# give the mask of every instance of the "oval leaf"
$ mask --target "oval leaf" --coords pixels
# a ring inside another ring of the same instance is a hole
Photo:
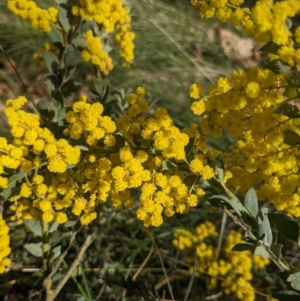
[[[300,231],[298,223],[293,219],[283,214],[269,214],[269,219],[272,225],[274,225],[280,233],[288,239],[298,242],[298,246],[300,243]]]
[[[289,98],[293,98],[297,97],[299,93],[298,88],[293,87],[291,86],[287,86],[287,87],[283,93],[283,95]]]
[[[300,272],[298,272],[293,274],[288,277],[287,281],[291,282],[291,285],[295,290],[300,291]]]
[[[258,201],[255,189],[253,188],[252,188],[248,190],[245,196],[244,203],[247,210],[251,213],[255,219],[258,213]]]
[[[277,292],[273,294],[272,293],[272,297],[276,298],[277,300],[284,301],[298,301],[300,297],[300,293],[299,295],[297,292],[290,290],[284,290]]]
[[[208,199],[208,200],[211,204],[215,206],[224,205],[228,205],[232,208],[229,209],[233,209],[239,216],[241,216],[245,213],[245,209],[243,205],[238,201],[236,200],[232,200],[224,196],[220,195],[216,195]]]
[[[25,244],[24,247],[28,252],[37,257],[43,257],[43,252],[41,246],[37,244],[31,243],[29,244]]]
[[[8,199],[17,183],[17,181],[23,179],[26,175],[26,173],[24,172],[19,172],[9,177],[9,183],[7,187],[1,192],[1,196],[6,200]]]
[[[178,165],[177,165],[170,160],[163,160],[162,165],[162,171],[169,170],[171,170],[178,169]]]
[[[300,144],[300,136],[298,134],[291,130],[287,130],[283,132],[284,138],[284,143],[291,146],[296,146]]]
[[[60,224],[56,222],[52,222],[54,223],[50,226],[49,231],[49,233],[53,233],[54,232],[58,229],[59,225]]]
[[[255,248],[256,247],[252,244],[244,243],[240,243],[236,245],[230,250],[240,252],[249,250],[253,251]]]
[[[64,61],[67,68],[75,68],[79,62],[79,61],[81,57],[81,52],[77,50],[71,50],[73,51],[69,51],[65,56]]]
[[[278,113],[287,116],[291,118],[299,118],[300,116],[300,112],[297,106],[294,105],[289,103],[284,103],[275,110],[275,113]]]
[[[51,250],[49,257],[49,260],[52,261],[59,257],[61,253],[61,248],[62,246],[60,245]]]
[[[259,51],[263,51],[269,53],[277,55],[275,54],[277,54],[279,49],[280,49],[280,46],[271,41],[267,43],[259,49]]]
[[[81,83],[76,81],[72,79],[64,83],[61,90],[63,94],[64,97],[66,98],[70,97],[70,96],[78,91],[81,85]]]
[[[264,214],[264,216],[263,220],[258,226],[258,239],[263,240],[264,243],[270,246],[272,243],[273,237],[270,223],[267,214]]]
[[[257,246],[255,249],[254,254],[257,255],[261,256],[265,258],[269,258],[270,256],[266,249],[265,248],[261,246]]]
[[[71,13],[70,15],[71,10],[69,8],[67,4],[62,3],[58,8],[59,16],[59,20],[65,32],[67,33],[70,31],[71,27]]]
[[[64,238],[65,234],[59,231],[55,231],[50,237],[49,241],[51,246],[55,246],[56,245]]]
[[[58,48],[60,48],[61,49],[64,45],[64,39],[63,35],[60,30],[56,29],[58,28],[53,27],[51,31],[47,33],[47,35],[51,43]]]
[[[46,85],[48,89],[48,90],[50,93],[52,97],[54,97],[56,89],[57,89],[58,85],[58,81],[56,76],[54,75],[50,75],[48,76],[44,79],[45,86]]]
[[[300,73],[298,71],[294,71],[290,73],[286,78],[287,81],[289,85],[295,88],[299,88],[300,86]]]
[[[266,65],[265,68],[270,70],[277,74],[281,74],[290,72],[292,70],[290,66],[281,62],[279,59],[274,59],[276,60],[273,60]]]
[[[24,223],[29,230],[36,235],[40,237],[42,237],[42,227],[41,222],[33,220],[24,220]]]
[[[44,59],[47,67],[50,72],[56,75],[58,75],[60,70],[60,65],[59,61],[57,57],[54,53],[46,51],[44,51],[43,54]]]
[[[195,184],[200,177],[196,175],[189,175],[191,176],[187,176],[184,180],[183,183],[189,188],[193,186],[194,184],[195,186]]]

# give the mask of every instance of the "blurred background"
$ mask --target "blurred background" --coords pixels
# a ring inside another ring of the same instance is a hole
[[[212,20],[205,20],[200,18],[199,11],[191,6],[188,0],[131,0],[132,27],[136,35],[135,41],[135,61],[131,67],[124,68],[113,50],[112,55],[115,59],[114,69],[109,76],[113,89],[125,89],[125,94],[140,85],[145,86],[156,106],[163,106],[167,108],[179,126],[186,126],[192,121],[197,121],[191,114],[189,108],[191,101],[188,95],[189,84],[196,82],[206,86],[213,82],[220,76],[228,76],[233,68],[241,68],[246,69],[259,64],[260,59],[257,52],[257,48],[252,39],[245,37],[235,28],[227,24]],[[0,44],[4,49],[10,60],[1,52],[0,57],[0,99],[2,103],[8,98],[13,98],[22,92],[22,84],[26,85],[28,91],[38,100],[45,98],[45,90],[42,76],[44,69],[35,67],[33,61],[33,54],[39,50],[48,39],[41,31],[35,31],[24,21],[11,14],[6,8],[6,0],[0,0]],[[81,81],[88,81],[91,66],[82,63],[76,76]],[[41,6],[47,6],[52,4],[54,0],[36,1]],[[23,84],[16,73],[15,68],[23,81]]]

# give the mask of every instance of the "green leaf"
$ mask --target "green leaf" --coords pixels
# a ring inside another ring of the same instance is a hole
[[[65,109],[63,108],[61,109],[60,109],[57,115],[57,116],[56,120],[59,126],[63,126],[65,118]]]
[[[285,21],[285,27],[286,25],[287,29],[291,29],[291,28],[293,24],[291,19],[290,18],[286,18]]]
[[[273,238],[273,236],[271,226],[268,217],[267,213],[265,213],[262,211],[260,211],[260,215],[262,219],[262,221],[258,226],[258,238],[270,246],[271,246]]]
[[[25,225],[31,232],[40,237],[42,237],[42,226],[40,221],[30,220],[24,220],[24,223]]]
[[[245,209],[243,205],[239,201],[230,199],[224,196],[220,195],[215,195],[217,196],[213,196],[207,200],[213,205],[216,206],[225,205],[229,205],[231,210],[232,209],[233,209],[237,215],[241,216],[245,213]]]
[[[298,223],[293,219],[283,214],[277,214],[271,213],[273,214],[269,214],[269,218],[272,225],[274,225],[281,234],[288,239],[298,242],[298,245],[300,245],[300,232]]]
[[[53,26],[51,31],[47,33],[48,38],[53,45],[60,49],[63,48],[64,44],[64,39],[63,35],[60,30],[54,27]]]
[[[52,281],[54,282],[59,280],[65,276],[65,274],[61,273],[57,273],[53,276]]]
[[[0,43],[0,52],[4,52],[4,49],[2,45]]]
[[[275,55],[278,54],[278,50],[280,49],[280,46],[271,41],[267,43],[259,49],[259,51],[263,51],[268,53],[275,54]]]
[[[277,258],[281,258],[282,256],[282,248],[285,247],[281,244],[274,244],[270,247],[271,249],[271,250],[275,255]]]
[[[254,188],[250,188],[247,192],[245,196],[244,203],[247,210],[251,213],[255,219],[258,213],[258,201],[256,193]]]
[[[258,255],[263,257],[265,258],[269,258],[270,256],[266,249],[265,248],[261,246],[257,246],[254,251],[254,255]]]
[[[43,252],[41,246],[37,244],[31,243],[29,244],[25,244],[24,247],[28,252],[37,257],[43,257]]]
[[[61,109],[64,108],[64,96],[62,92],[58,90],[57,90],[54,96],[53,97],[54,100],[59,104],[59,108]]]
[[[224,180],[225,174],[224,169],[220,168],[217,168],[218,173],[218,177],[220,181],[221,184],[224,185],[225,185]]]
[[[49,260],[52,261],[59,257],[61,253],[61,248],[62,246],[60,245],[51,250],[49,256]]]
[[[94,29],[98,27],[97,23],[93,20],[89,21],[84,21],[83,25],[80,28],[81,33],[84,33],[90,30],[94,30],[92,31],[96,30]]]
[[[57,115],[57,108],[53,105],[47,101],[43,100],[42,100],[38,102],[37,107],[38,110],[43,117],[51,121],[55,119]]]
[[[54,246],[58,244],[65,236],[65,234],[58,230],[54,232],[50,237],[49,242],[51,246]]]
[[[293,98],[297,97],[299,93],[298,88],[290,86],[287,86],[287,87],[283,93],[283,95],[289,98]]]
[[[191,176],[187,176],[184,180],[183,183],[189,188],[190,188],[194,185],[196,184],[197,179],[201,178],[200,177],[196,175],[189,175]]]
[[[291,282],[291,285],[295,290],[300,291],[300,272],[296,272],[298,273],[295,273],[289,276],[287,280],[289,282]]]
[[[77,146],[80,150],[85,151],[89,151],[89,148],[83,145],[76,145],[76,148]]]
[[[268,214],[269,209],[266,207],[262,208],[259,212],[259,214],[257,216],[257,220],[258,224],[261,224],[262,223],[264,219],[266,214]]]
[[[48,232],[51,233],[55,232],[58,228],[59,227],[59,223],[55,222],[54,221],[50,227]]]
[[[185,152],[186,156],[188,156],[193,148],[194,147],[195,139],[196,138],[190,138],[188,143],[185,147]]]
[[[290,103],[285,103],[281,105],[275,110],[275,113],[278,113],[286,116],[292,118],[299,118],[300,116],[300,112],[297,106],[294,105]]]
[[[114,136],[116,140],[115,146],[116,148],[120,148],[124,146],[125,144],[126,139],[127,139],[125,135],[124,134],[120,132],[116,132],[115,134],[114,132]]]
[[[66,78],[70,78],[76,69],[77,66],[80,61],[81,56],[81,52],[75,49],[70,51],[69,51],[64,58],[65,65],[66,71]]]
[[[78,64],[80,60],[81,56],[81,52],[75,49],[75,50],[70,51],[66,54],[64,59],[65,65],[69,68],[75,68]]]
[[[282,74],[290,72],[292,69],[289,65],[285,64],[278,59],[274,59],[276,60],[273,60],[266,65],[265,68],[270,70],[277,74]]]
[[[283,142],[288,145],[292,146],[296,146],[300,144],[300,136],[298,134],[291,130],[287,130],[283,132],[284,138]]]
[[[102,98],[108,88],[109,84],[109,83],[108,79],[106,79],[100,80],[95,78],[93,81],[96,92],[97,92]]]
[[[162,165],[162,171],[169,170],[174,170],[178,169],[178,165],[173,162],[170,160],[163,160]]]
[[[76,81],[72,79],[64,83],[61,90],[63,94],[66,99],[70,97],[70,96],[78,91],[81,85],[81,83]]]
[[[68,228],[68,227],[72,227],[76,225],[77,221],[75,220],[69,220],[63,225]]]
[[[282,291],[277,292],[273,294],[272,293],[272,297],[277,299],[281,301],[299,301],[300,297],[300,293],[299,295],[297,292],[290,290],[284,290]]]
[[[44,51],[43,54],[44,59],[47,67],[50,72],[56,75],[59,75],[60,69],[60,65],[59,61],[57,57],[54,53],[48,51]]]
[[[300,75],[299,71],[292,71],[286,78],[287,81],[290,86],[295,88],[299,88],[300,86]]]
[[[245,243],[240,243],[236,245],[230,250],[233,251],[241,252],[249,250],[254,251],[255,247],[253,244]]]
[[[103,51],[107,53],[109,53],[112,49],[112,48],[109,44],[105,44],[103,48]]]
[[[58,6],[59,18],[59,20],[63,28],[67,35],[70,30],[71,28],[71,17],[72,19],[70,12],[69,6],[66,4],[63,3]],[[64,0],[63,2],[65,2]]]
[[[54,97],[56,89],[57,89],[58,85],[58,81],[56,76],[54,75],[50,75],[48,76],[44,79],[45,86],[46,85],[48,89],[48,90],[50,93],[52,97]]]
[[[6,200],[8,199],[11,194],[13,189],[16,185],[17,181],[21,180],[22,179],[26,176],[26,173],[24,172],[19,172],[9,177],[8,184],[8,186],[1,192],[1,196]]]

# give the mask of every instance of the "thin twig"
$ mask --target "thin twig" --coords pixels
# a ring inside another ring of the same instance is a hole
[[[45,279],[44,279],[43,283],[44,287],[45,285],[54,275],[58,270],[65,257],[67,256],[68,252],[73,245],[74,242],[77,234],[81,229],[81,227],[76,231],[72,232],[72,236],[71,234],[69,245],[64,251],[58,258],[53,266],[52,270],[51,271]]]
[[[226,223],[227,219],[227,215],[225,211],[224,210],[223,215],[222,222],[220,232],[217,248],[216,252],[215,261],[217,261],[220,255],[222,244],[224,234],[225,230]]]
[[[162,257],[154,239],[153,236],[149,230],[145,228],[146,229],[144,229],[150,238],[152,242],[155,247],[155,249],[157,253],[159,260],[163,270],[165,278],[166,279],[169,291],[170,294],[173,301],[175,301],[171,286],[169,280],[162,258]]]
[[[167,31],[160,26],[157,22],[153,20],[149,20],[152,24],[164,34],[180,52],[195,66],[197,70],[201,72],[203,76],[207,78],[211,83],[213,82],[212,78],[205,73],[200,67],[180,45],[173,39]]]
[[[191,265],[176,259],[172,257],[165,255],[161,255],[164,257],[172,261],[176,262],[180,265],[188,268],[192,268],[192,266]],[[228,281],[226,278],[215,275],[213,275],[205,271],[201,270],[197,271],[201,274],[211,277],[215,278],[221,281]],[[240,287],[246,290],[249,290],[254,292],[258,295],[266,297],[272,297],[269,295],[265,294],[258,291],[253,288],[247,287],[248,286],[238,285]],[[229,282],[232,283],[234,282]]]
[[[79,252],[77,256],[66,273],[64,277],[60,280],[59,284],[53,292],[53,299],[54,301],[56,297],[64,286],[68,280],[72,275],[72,274],[75,269],[80,263],[86,251],[91,244],[93,240],[93,236],[94,235],[90,234],[86,237],[86,239]]]
[[[104,282],[103,285],[102,285],[100,290],[98,294],[95,299],[95,301],[99,301],[106,287],[106,282]]]
[[[209,296],[205,297],[205,300],[210,300],[208,301],[215,300],[216,300],[223,296],[223,291],[221,291],[216,294]]]
[[[195,251],[195,256],[194,261],[193,272],[190,279],[187,290],[185,296],[184,301],[187,301],[188,299],[188,297],[190,293],[194,280],[197,267],[197,260],[198,258],[197,251]]]
[[[141,265],[134,275],[133,274],[132,280],[135,281],[140,273],[143,269],[149,260],[154,250],[154,245],[152,244],[151,248],[146,258]]]

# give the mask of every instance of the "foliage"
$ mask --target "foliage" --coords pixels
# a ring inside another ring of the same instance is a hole
[[[38,284],[33,284],[30,298],[43,298],[48,301],[67,295],[71,279],[84,300],[100,299],[103,294],[109,299],[121,294],[125,298],[136,296],[151,300],[164,298],[165,292],[152,282],[142,281],[135,282],[141,273],[147,273],[146,265],[155,250],[168,288],[168,297],[175,299],[166,270],[185,275],[189,272],[165,265],[154,236],[164,245],[162,234],[167,233],[170,242],[170,231],[159,230],[167,226],[176,227],[172,244],[186,255],[185,261],[192,275],[184,296],[185,301],[190,294],[195,276],[202,279],[203,295],[210,291],[219,291],[220,295],[233,295],[242,300],[255,300],[255,292],[265,289],[264,297],[270,294],[279,300],[296,300],[299,296],[299,269],[285,255],[289,240],[299,245],[299,227],[296,219],[300,216],[299,173],[299,110],[297,104],[300,82],[298,67],[300,51],[294,45],[299,42],[300,27],[293,28],[293,18],[300,9],[300,2],[295,0],[276,2],[261,0],[252,8],[241,8],[242,0],[202,1],[192,0],[191,5],[199,9],[202,17],[209,18],[215,15],[220,21],[230,21],[263,45],[260,50],[268,53],[270,61],[265,68],[254,67],[247,71],[237,70],[227,77],[221,77],[206,90],[198,83],[191,84],[189,94],[193,101],[191,109],[195,116],[201,115],[201,121],[184,128],[178,127],[165,108],[150,110],[146,89],[140,86],[126,95],[119,91],[112,91],[108,77],[115,66],[109,50],[117,46],[119,56],[127,67],[134,62],[134,49],[130,10],[122,0],[57,1],[54,7],[42,8],[32,1],[22,0],[9,0],[7,6],[15,14],[46,34],[48,41],[34,56],[37,65],[45,64],[48,74],[43,78],[52,101],[41,100],[36,104],[32,101],[35,111],[30,113],[24,106],[32,99],[28,95],[7,100],[5,113],[10,129],[10,139],[0,137],[0,188],[4,205],[0,217],[0,235],[3,242],[0,249],[0,272],[13,270],[14,252],[11,253],[8,220],[25,231],[24,248],[41,267]],[[115,255],[124,266],[102,266],[98,279],[106,280],[97,296],[88,280],[84,259],[85,254],[90,267],[100,247],[96,243],[105,235],[114,238],[110,232],[111,215],[122,207],[129,208],[120,219],[128,228],[119,229],[130,240],[119,247],[127,246],[132,254],[122,257],[116,250]],[[94,88],[85,95],[79,91],[82,83],[74,77],[80,61],[92,63]],[[222,208],[223,218],[219,239],[213,222],[203,221],[207,215],[207,208]],[[142,252],[145,233],[150,250],[134,274],[130,266]],[[180,225],[181,216],[200,208],[205,214],[194,222]],[[224,244],[223,238],[227,215],[237,224],[244,234],[231,230]],[[142,236],[138,242],[130,241],[134,227],[123,217],[130,213]],[[212,146],[210,137],[227,141],[230,145],[226,151]],[[272,262],[284,273],[267,274],[264,267]],[[256,278],[260,275],[264,282],[261,288]],[[268,284],[275,288],[271,291],[265,291]],[[126,287],[126,291],[118,292],[118,287]],[[104,293],[107,285],[114,289]],[[151,280],[155,279],[150,268]],[[196,226],[195,231],[186,229]]]

